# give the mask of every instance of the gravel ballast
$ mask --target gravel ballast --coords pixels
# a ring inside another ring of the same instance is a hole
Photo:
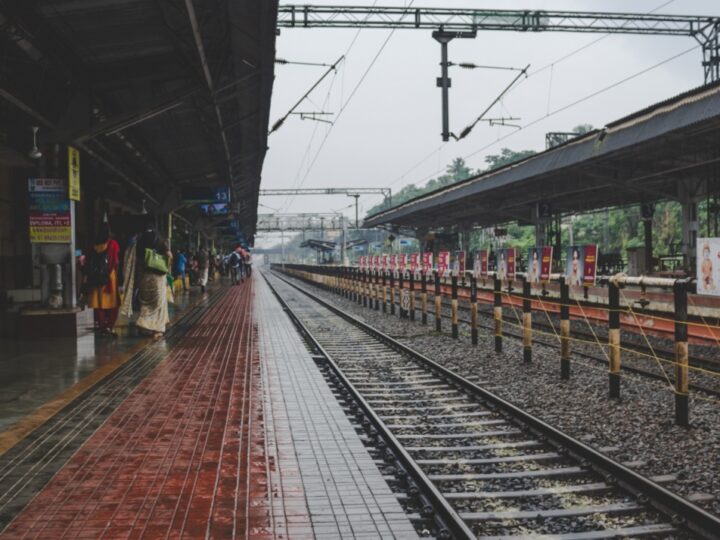
[[[691,394],[689,429],[674,425],[674,394],[666,383],[630,373],[622,373],[621,399],[609,399],[607,370],[593,361],[573,356],[570,381],[559,380],[560,363],[558,350],[541,345],[534,345],[532,363],[523,363],[522,341],[512,338],[503,339],[503,353],[494,352],[494,337],[488,329],[480,329],[478,346],[471,345],[469,333],[461,328],[459,340],[450,337],[450,321],[444,318],[442,334],[434,332],[434,317],[429,314],[427,327],[418,320],[414,322],[363,307],[334,293],[295,279],[297,283],[443,365],[475,380],[481,381],[482,386],[567,433],[598,449],[611,448],[610,456],[647,476],[673,475],[677,478],[665,486],[716,514],[720,514],[720,405],[716,397]]]

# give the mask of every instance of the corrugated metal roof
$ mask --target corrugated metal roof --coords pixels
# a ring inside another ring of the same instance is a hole
[[[699,123],[720,119],[720,83],[698,88],[652,106],[613,122],[603,129],[594,131],[564,144],[506,166],[431,192],[369,217],[365,221],[366,226],[400,223],[418,212],[435,212],[451,204],[461,202],[471,205],[478,196],[492,192],[500,192],[518,185],[525,185],[535,179],[542,178],[546,180],[556,176],[567,175],[572,168],[588,166],[634,148],[639,148],[654,142],[661,144],[663,137],[686,130]]]

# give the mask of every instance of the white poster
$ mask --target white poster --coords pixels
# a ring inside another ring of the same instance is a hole
[[[720,296],[720,238],[699,238],[697,241],[697,294]]]

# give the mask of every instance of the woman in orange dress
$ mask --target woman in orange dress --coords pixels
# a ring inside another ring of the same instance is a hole
[[[120,305],[120,297],[118,289],[118,269],[120,253],[119,245],[111,236],[107,225],[103,225],[95,243],[90,250],[86,264],[86,280],[88,287],[88,306],[94,309],[98,326],[98,331],[106,335],[115,336],[113,329],[117,319]]]

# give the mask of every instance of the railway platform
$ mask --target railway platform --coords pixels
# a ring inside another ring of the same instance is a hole
[[[316,366],[301,337],[263,279],[255,276],[238,287],[221,287],[200,304],[189,307],[163,340],[144,346],[114,370],[105,373],[87,389],[0,455],[0,529],[2,538],[152,538],[165,537],[208,538],[416,538],[415,530]]]

